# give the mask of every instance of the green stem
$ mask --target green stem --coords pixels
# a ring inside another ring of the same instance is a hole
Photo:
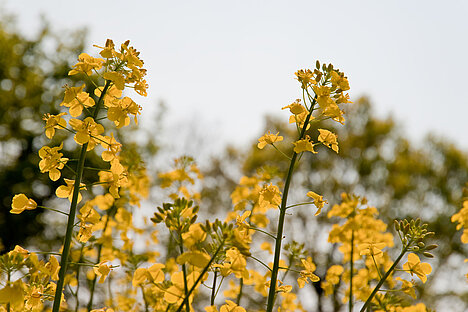
[[[304,202],[306,203],[301,203],[288,206],[285,208],[287,209],[299,206],[306,205],[310,205],[315,203],[313,202]]]
[[[394,270],[395,268],[401,260],[411,243],[409,243],[409,244],[405,246],[393,264],[385,274],[380,280],[367,300],[359,312],[363,312],[369,307],[372,300],[375,295],[388,277]]]
[[[281,204],[280,209],[280,214],[278,222],[277,238],[276,239],[274,259],[269,292],[267,303],[267,308],[266,312],[272,312],[275,300],[277,279],[281,250],[282,239],[287,203],[287,199],[290,185],[293,173],[296,160],[298,154],[294,151],[292,156],[283,191],[283,195]],[[304,137],[310,118],[312,114],[312,109],[311,110],[307,116],[298,139],[299,141]],[[313,108],[316,102],[315,97],[311,106]]]
[[[250,226],[249,229],[253,229],[252,230],[260,232],[266,235],[271,237],[272,238],[276,240],[276,237],[273,235],[265,231],[255,227]]]
[[[55,209],[43,206],[37,206],[37,208],[40,208],[48,210],[62,214],[68,216],[68,213]]]
[[[374,256],[373,254],[373,250],[371,248],[371,256],[376,269],[380,279],[382,278],[381,274],[380,269],[379,269]]]
[[[214,275],[213,280],[212,289],[210,301],[210,305],[213,306],[214,304],[215,297],[216,291],[216,285],[217,275],[217,271],[214,271]]]
[[[274,144],[275,143],[271,143],[272,146],[279,152],[288,159],[291,160],[291,158],[283,152],[277,148]]]
[[[191,294],[195,289],[196,287],[210,267],[217,255],[224,245],[225,240],[223,240],[208,263],[203,270],[193,285],[188,292],[188,293],[185,297],[182,303],[178,308],[176,312],[180,312],[182,309],[184,305],[190,306],[188,305],[188,301]]]
[[[188,292],[187,275],[185,262],[183,265],[182,263],[182,268],[184,280],[184,292],[186,297],[188,297]],[[181,256],[183,253],[183,241],[182,234],[180,234],[179,241],[179,249]],[[187,304],[186,307],[186,312],[190,312],[190,305]]]
[[[239,293],[236,300],[236,303],[239,307],[243,291],[244,280],[242,277],[240,280],[240,286]]]
[[[353,306],[353,269],[354,263],[353,263],[354,243],[354,229],[352,229],[351,236],[351,245],[350,264],[350,282],[349,301],[349,312],[352,312]]]
[[[139,287],[141,288],[143,300],[145,305],[145,312],[149,312],[149,308],[148,303],[146,299],[146,296],[145,295],[143,286]]]
[[[88,143],[85,143],[81,149],[79,160],[78,160],[73,193],[70,208],[65,238],[64,240],[61,260],[60,264],[59,279],[57,283],[52,312],[57,312],[59,311],[66,272],[68,267],[68,260],[70,253],[71,243],[75,218],[77,208],[79,191],[82,178]],[[107,80],[103,92],[102,92],[94,111],[93,118],[96,118],[105,94],[110,85],[111,81]]]
[[[249,257],[261,264],[270,271],[272,271],[270,267],[259,259],[251,255]]]

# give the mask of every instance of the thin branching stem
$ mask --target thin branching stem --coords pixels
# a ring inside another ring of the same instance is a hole
[[[380,289],[380,288],[388,277],[394,270],[395,268],[401,260],[405,253],[407,252],[408,248],[412,242],[410,242],[403,248],[400,254],[397,258],[393,264],[387,271],[384,276],[383,276],[375,287],[371,294],[368,298],[363,306],[359,312],[363,312],[369,307],[372,300],[375,295]]]
[[[204,268],[195,282],[188,292],[188,293],[185,297],[182,303],[178,308],[176,312],[180,312],[182,309],[184,305],[185,305],[189,306],[188,301],[190,296],[202,279],[205,274],[208,270],[222,248],[223,248],[225,241],[223,240],[208,263]]]

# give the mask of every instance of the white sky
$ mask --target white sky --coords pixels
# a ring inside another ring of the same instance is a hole
[[[139,50],[147,68],[150,87],[147,99],[137,100],[148,114],[158,100],[164,100],[169,107],[172,121],[176,123],[179,118],[205,122],[213,136],[223,142],[239,143],[258,135],[262,127],[264,114],[282,114],[286,122],[288,113],[280,110],[300,95],[299,84],[294,79],[294,72],[300,68],[313,67],[316,59],[332,63],[347,74],[351,85],[350,96],[355,99],[362,94],[369,95],[380,117],[391,114],[402,122],[411,138],[422,138],[428,131],[448,137],[468,149],[467,129],[468,99],[463,92],[468,82],[468,36],[468,1],[274,1],[270,0],[232,1],[118,1],[3,0],[3,9],[17,15],[20,28],[26,33],[35,33],[39,24],[39,14],[43,12],[55,30],[72,29],[85,26],[89,28],[88,51],[93,52],[92,44],[104,45],[106,38],[112,38],[117,45],[127,39]]]

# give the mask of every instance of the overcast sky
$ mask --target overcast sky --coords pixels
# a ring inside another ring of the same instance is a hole
[[[138,99],[148,114],[157,101],[164,100],[170,109],[172,121],[193,119],[204,121],[208,127],[222,128],[211,133],[220,133],[219,141],[239,143],[258,135],[262,128],[264,114],[278,114],[288,118],[288,113],[280,109],[301,95],[299,85],[294,79],[296,69],[314,66],[316,60],[332,63],[347,74],[351,87],[350,94],[353,99],[368,94],[380,117],[391,114],[403,123],[411,138],[421,139],[428,131],[445,136],[468,149],[468,99],[466,93],[468,66],[468,1],[265,1],[194,1],[72,1],[2,0],[6,11],[17,15],[20,29],[30,34],[37,30],[40,14],[44,13],[54,29],[73,29],[86,26],[89,30],[88,51],[94,53],[93,44],[104,45],[106,38],[112,38],[116,44],[128,39],[139,50],[147,68],[150,87],[147,99]]]

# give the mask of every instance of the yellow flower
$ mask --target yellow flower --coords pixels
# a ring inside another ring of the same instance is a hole
[[[28,287],[27,294],[26,307],[29,309],[38,308],[41,306],[42,302],[41,298],[44,291],[42,285],[38,286],[33,286],[29,288]]]
[[[346,91],[350,89],[349,84],[349,83],[346,77],[342,76],[335,71],[332,71],[331,74],[331,79],[332,85],[339,87],[342,91]]]
[[[323,110],[330,105],[333,101],[330,97],[331,91],[329,87],[327,86],[313,86],[313,89],[317,97],[317,100],[316,100],[319,105]]]
[[[45,265],[44,272],[48,274],[52,280],[56,281],[59,279],[58,274],[60,267],[59,263],[56,257],[55,256],[51,256],[49,259],[49,262]]]
[[[10,213],[14,214],[18,214],[24,211],[25,210],[31,210],[36,209],[37,205],[37,203],[32,199],[27,198],[27,196],[23,194],[18,194],[13,197],[11,207]]]
[[[94,273],[101,278],[99,280],[98,282],[100,283],[104,283],[105,280],[109,274],[111,270],[111,268],[110,266],[103,263],[100,263],[98,267],[94,267]]]
[[[45,135],[50,139],[54,138],[55,133],[55,129],[62,129],[66,128],[66,121],[62,118],[61,117],[67,114],[64,112],[62,113],[57,114],[59,115],[52,115],[48,113],[44,115],[42,119],[46,121],[45,130]]]
[[[246,310],[242,307],[238,306],[237,304],[230,300],[226,300],[226,304],[222,306],[221,305],[220,312],[246,312]]]
[[[164,299],[169,303],[173,304],[180,305],[185,297],[184,275],[183,272],[176,272],[171,275],[171,279],[172,285],[165,291],[164,295]],[[194,271],[187,276],[187,286],[190,290],[196,280],[201,274],[198,272]],[[190,305],[193,299],[193,292],[188,299]]]
[[[318,152],[314,151],[314,145],[310,140],[310,138],[307,134],[304,139],[299,140],[295,142],[293,142],[294,148],[294,152],[299,153],[307,151],[309,151],[313,153],[317,153]]]
[[[135,123],[137,124],[137,115],[139,115],[141,110],[141,106],[137,105],[132,99],[128,97],[124,97],[123,99],[118,99],[114,100],[108,110],[107,116],[109,120],[113,121],[118,129],[124,126],[128,126],[130,123],[130,117],[127,115],[129,114],[133,115]]]
[[[101,47],[96,45],[93,46],[96,47],[103,49],[100,53],[101,56],[105,58],[108,58],[119,57],[120,55],[121,54],[116,51],[115,50],[115,46],[112,40],[111,39],[107,39],[106,42],[105,47]]]
[[[278,187],[275,185],[269,184],[271,185],[265,185],[259,194],[259,206],[264,210],[271,208],[275,208],[279,206],[281,203],[281,194]]]
[[[149,280],[154,283],[160,283],[164,281],[164,272],[161,270],[166,267],[165,266],[165,265],[160,263],[156,263],[147,269]]]
[[[285,109],[289,108],[291,113],[294,115],[299,115],[307,112],[306,108],[299,102],[302,100],[298,99],[296,101],[289,105],[282,108],[282,110]]]
[[[316,217],[319,213],[320,215],[321,210],[324,206],[325,203],[329,203],[325,200],[323,200],[323,196],[316,194],[315,192],[309,191],[306,195],[314,200],[314,204],[318,209],[315,215]]]
[[[139,80],[141,81],[136,82],[134,86],[134,90],[140,95],[143,96],[147,96],[147,91],[148,85],[144,79]]]
[[[192,251],[190,251],[183,253],[177,257],[176,261],[181,265],[187,263],[194,266],[202,269],[207,266],[211,258],[208,254],[202,251],[196,250]]]
[[[237,248],[233,247],[226,251],[226,257],[225,261],[222,265],[216,264],[213,266],[220,268],[221,274],[222,276],[226,276],[233,272],[237,278],[248,277],[248,272],[246,269],[246,261],[244,257]]]
[[[122,145],[118,142],[116,140],[114,137],[113,133],[111,133],[111,136],[104,136],[102,137],[101,146],[107,150],[103,152],[101,156],[104,161],[109,162],[113,160],[117,157],[117,153],[119,153]]]
[[[84,73],[89,76],[90,75],[92,75],[92,70],[99,70],[102,66],[104,60],[100,58],[96,58],[92,57],[85,53],[81,53],[78,58],[79,62],[72,67],[75,68],[68,72],[69,75],[74,75],[80,73]]]
[[[112,81],[117,89],[119,90],[123,90],[125,86],[125,79],[123,75],[121,73],[117,72],[107,72],[103,74],[103,77],[104,79]]]
[[[403,280],[402,278],[398,277],[396,277],[396,280],[398,280],[402,282],[402,288],[401,290],[405,293],[406,293],[415,299],[416,299],[416,295],[413,281],[410,282],[410,281]]]
[[[386,247],[386,243],[379,243],[371,242],[369,243],[363,243],[358,245],[358,249],[360,253],[360,255],[366,255],[373,256],[377,258],[383,257],[383,253],[382,248]]]
[[[94,309],[89,312],[114,312],[114,309],[110,308],[109,308],[103,307],[105,308],[95,309]]]
[[[95,122],[92,117],[87,117],[82,121],[78,119],[72,119],[68,122],[77,132],[74,137],[75,142],[81,145],[88,143],[87,151],[91,150],[101,141],[96,141],[101,138],[100,134],[104,132],[103,126]]]
[[[65,179],[64,178],[66,185],[62,185],[57,188],[56,193],[57,197],[62,198],[68,198],[70,202],[72,201],[74,186],[75,180]],[[76,202],[80,202],[82,198],[81,194],[78,191],[78,201]],[[81,182],[80,189],[86,189],[85,185]]]
[[[412,253],[411,252],[408,256],[408,262],[403,265],[403,269],[407,271],[412,275],[413,275],[413,273],[419,277],[423,283],[425,283],[427,279],[427,275],[431,273],[432,271],[430,264],[426,263],[421,263],[419,258],[416,254]]]
[[[69,108],[70,115],[73,117],[77,117],[81,115],[83,107],[91,107],[95,105],[94,100],[90,97],[88,93],[82,91],[85,85],[78,87],[67,87],[65,92],[64,99],[60,106],[64,106]]]
[[[111,172],[105,171],[101,171],[98,173],[100,180],[100,182],[106,183],[109,188],[109,193],[115,198],[120,198],[119,192],[119,188],[123,185],[126,185],[128,182],[128,180],[126,172],[124,171],[117,173],[113,171],[113,167],[111,167]]]
[[[51,148],[47,146],[43,146],[38,153],[41,159],[39,163],[39,168],[42,173],[49,172],[49,177],[52,181],[56,181],[60,178],[61,174],[60,170],[63,168],[68,160],[68,158],[62,158],[63,154],[58,152],[63,146],[63,141],[60,146]]]
[[[187,232],[182,234],[182,238],[184,245],[185,245],[189,248],[190,248],[196,244],[204,241],[207,235],[206,233],[202,228],[200,223],[191,224]]]
[[[283,140],[283,138],[282,136],[278,136],[279,132],[275,134],[271,134],[269,130],[268,133],[267,133],[258,139],[259,143],[258,142],[257,146],[259,149],[263,149],[267,144],[272,144],[276,142],[279,142]]]
[[[307,70],[298,70],[295,74],[297,78],[298,81],[301,82],[302,86],[302,88],[306,88],[310,85],[308,84],[313,84],[315,85],[317,83],[315,79],[313,77],[313,72],[309,69],[305,69]]]
[[[246,211],[241,215],[243,216],[236,216],[236,224],[239,228],[241,230],[245,230],[250,228],[249,224],[247,224],[245,220],[251,215],[251,211]]]
[[[328,130],[324,129],[317,129],[320,133],[318,139],[318,141],[322,143],[326,146],[330,148],[337,153],[339,149],[336,135]]]
[[[312,273],[315,271],[316,267],[314,263],[313,264],[312,259],[313,258],[309,257],[306,259],[301,259],[302,265],[303,265],[305,269],[300,272],[300,276],[297,280],[299,287],[302,288],[304,287],[305,283],[308,283],[308,279],[309,279],[313,282],[317,282],[320,280],[319,277]]]

